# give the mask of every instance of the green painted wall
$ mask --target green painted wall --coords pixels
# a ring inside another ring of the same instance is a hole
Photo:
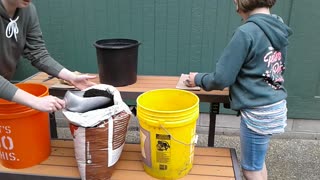
[[[320,55],[320,42],[319,33],[320,25],[319,21],[320,17],[320,12],[317,7],[320,5],[320,1],[314,0],[308,0],[304,1],[293,1],[289,23],[294,31],[294,36],[291,38],[289,52],[289,59],[286,76],[287,81],[286,85],[289,93],[288,104],[289,115],[293,117],[300,117],[302,118],[307,117],[320,119],[320,63],[319,59]]]
[[[237,26],[241,24],[241,19],[235,12],[233,0],[96,0],[92,1],[82,0],[34,0],[38,10],[44,37],[50,52],[55,59],[70,69],[85,72],[97,73],[97,67],[95,51],[93,44],[97,39],[120,38],[136,39],[143,44],[139,47],[138,73],[152,75],[177,75],[191,71],[212,71],[219,56]],[[273,12],[281,16],[294,29],[294,36],[290,39],[289,60],[286,77],[286,84],[289,94],[288,102],[290,118],[303,118],[320,119],[320,90],[319,51],[320,44],[317,37],[317,33],[320,26],[318,21],[320,13],[316,8],[320,5],[320,1],[314,0],[302,1],[282,0],[274,7]],[[16,79],[21,79],[37,71],[24,62],[20,64]]]

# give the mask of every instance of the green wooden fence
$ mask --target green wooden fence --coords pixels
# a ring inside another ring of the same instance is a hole
[[[127,38],[139,40],[142,44],[139,48],[138,73],[150,75],[177,75],[191,71],[210,72],[214,70],[216,61],[237,26],[241,24],[241,19],[236,13],[232,0],[96,0],[92,1],[82,0],[33,0],[37,7],[43,33],[48,49],[54,58],[70,69],[85,72],[97,73],[97,67],[95,49],[93,45],[96,40],[112,38]],[[283,17],[286,23],[294,29],[294,35],[290,40],[290,44],[288,57],[289,61],[286,76],[286,85],[289,94],[288,101],[289,117],[294,118],[320,119],[320,74],[319,67],[320,45],[317,34],[320,27],[318,21],[320,13],[317,9],[320,5],[320,1],[314,0],[299,1],[287,0],[282,0],[273,8],[273,12]],[[35,72],[34,68],[28,65],[23,61],[19,67],[16,79],[21,79]]]

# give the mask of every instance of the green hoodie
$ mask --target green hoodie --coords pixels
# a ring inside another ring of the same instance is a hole
[[[271,104],[287,98],[287,92],[283,85],[284,81],[283,75],[285,68],[288,42],[288,38],[292,33],[291,29],[283,23],[282,19],[276,15],[256,14],[249,17],[245,23],[236,30],[232,38],[224,50],[216,65],[215,73],[200,73],[195,76],[195,84],[202,87],[205,90],[221,90],[228,86],[230,90],[230,96],[231,108],[235,110]]]
[[[45,46],[44,40],[42,39],[42,35],[36,10],[34,5],[31,3],[27,8],[17,9],[12,19],[8,16],[7,12],[0,0],[0,71],[0,98],[8,100],[12,100],[13,97],[18,88],[9,82],[9,81],[13,76],[16,70],[16,67],[22,55],[26,59],[30,60],[31,64],[41,71],[43,71],[51,75],[56,76],[64,67],[53,59],[49,54]]]

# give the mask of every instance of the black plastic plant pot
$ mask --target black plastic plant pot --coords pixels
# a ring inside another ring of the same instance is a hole
[[[97,58],[100,83],[104,84],[108,84],[117,87],[129,85],[135,83],[137,79],[137,74],[138,52],[138,48],[141,43],[135,40],[127,39],[103,39],[95,42],[94,45],[96,48],[96,52]]]

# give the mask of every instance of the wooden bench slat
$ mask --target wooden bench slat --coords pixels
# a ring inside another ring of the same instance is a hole
[[[131,161],[125,160],[121,160],[119,161],[118,161],[115,167],[115,169],[124,170],[140,171],[144,171],[142,162],[140,161]]]
[[[121,170],[118,170],[114,172],[111,178],[111,180],[123,180],[127,179],[148,180],[159,180],[149,175],[144,172],[140,171]],[[179,179],[180,180],[199,180],[197,179],[206,180],[235,180],[235,178],[229,177],[210,176],[200,175],[188,175]]]
[[[74,146],[73,141],[71,140],[60,140],[54,139],[56,140],[51,140],[51,147],[57,147],[72,148],[73,150]]]
[[[72,148],[66,148],[52,147],[51,151],[51,155],[56,156],[61,156],[74,157],[74,149]]]
[[[118,171],[114,171],[112,175],[111,180],[124,180],[128,179],[133,180],[159,180],[155,178],[154,178],[146,173],[141,171],[137,171],[123,170],[116,170]]]
[[[123,151],[120,157],[121,160],[131,160],[140,161],[142,160],[141,153],[139,152],[133,152],[127,151]]]
[[[159,180],[147,174],[146,172],[142,171],[123,170],[115,170],[112,175],[111,180],[121,180],[130,179],[147,180]],[[214,176],[210,175],[204,175],[200,174],[198,175],[188,174],[188,175],[181,178],[179,179],[182,180],[195,180],[199,179],[204,180],[235,180],[235,178],[233,177]]]
[[[193,166],[189,174],[200,175],[198,174],[205,175],[219,176],[226,177],[234,177],[233,167],[216,166],[212,166],[198,165],[193,165]]]
[[[198,179],[203,180],[235,180],[235,178],[231,177],[222,177],[216,176],[212,177],[214,176],[197,175],[190,175],[186,176],[178,180],[200,180]]]
[[[60,166],[58,165],[64,166],[68,166],[77,167],[77,162],[76,162],[74,157],[57,156],[49,156],[49,158],[42,162],[41,165],[53,165]]]
[[[223,166],[227,166],[232,167],[232,159],[231,161],[230,157],[220,157],[204,156],[199,156],[195,155],[194,162],[193,164],[200,165],[210,165]]]
[[[23,169],[16,169],[18,170],[3,168],[4,167],[0,166],[0,173],[5,172],[5,173],[18,174],[22,174],[40,176],[47,176],[56,177],[75,178],[79,178],[79,172],[77,167],[62,166],[42,165],[37,165],[32,167]]]
[[[123,151],[140,152],[141,151],[140,144],[125,144]]]
[[[228,148],[218,148],[202,147],[198,147],[194,149],[196,150],[195,151],[194,154],[197,155],[214,156],[225,157],[229,157],[231,156],[230,151],[230,149]]]
[[[207,165],[203,165],[193,164],[193,167],[189,174],[192,175],[199,175],[197,174],[205,175],[230,177],[234,177],[233,169],[232,166],[227,166]],[[115,169],[119,170],[123,170],[140,171],[144,172],[143,165],[141,162],[142,161],[134,161],[120,160],[115,167]]]

